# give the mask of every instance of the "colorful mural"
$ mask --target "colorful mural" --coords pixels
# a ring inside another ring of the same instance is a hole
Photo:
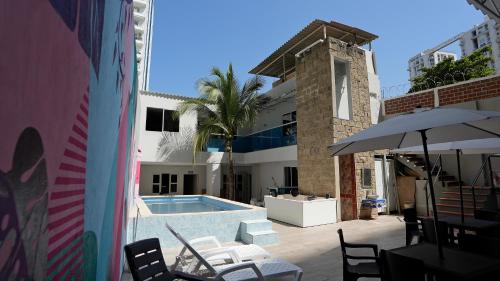
[[[0,156],[0,280],[119,280],[123,265],[123,247],[128,214],[127,209],[134,192],[137,147],[134,141],[137,92],[132,0],[0,0],[0,17],[10,24],[0,26],[0,49],[4,54],[0,59],[0,84],[2,88],[0,107]]]

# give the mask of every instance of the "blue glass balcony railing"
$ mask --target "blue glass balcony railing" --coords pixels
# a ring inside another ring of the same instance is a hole
[[[281,126],[251,134],[247,136],[238,136],[233,139],[233,152],[242,153],[250,152],[281,147],[297,144],[296,131],[296,122],[292,122]],[[212,136],[209,141],[207,147],[207,152],[224,152],[224,142],[222,138],[217,136]]]

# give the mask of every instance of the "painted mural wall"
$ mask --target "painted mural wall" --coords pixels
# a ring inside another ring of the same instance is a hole
[[[134,141],[134,130],[137,94],[132,0],[0,0],[0,52],[0,195],[0,280],[119,280],[123,265],[123,245],[128,214],[126,207],[133,198],[137,146]]]

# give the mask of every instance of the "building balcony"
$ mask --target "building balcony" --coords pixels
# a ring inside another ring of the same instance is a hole
[[[140,13],[134,12],[134,19],[138,21],[140,23],[141,23],[145,21],[145,17],[144,15]]]
[[[148,4],[147,3],[145,0],[134,0],[133,3],[134,6],[138,7],[143,8],[147,7]]]
[[[297,145],[296,126],[296,122],[292,122],[281,126],[258,132],[245,136],[238,136],[233,139],[233,152],[238,153],[244,153],[257,151],[293,145]],[[209,141],[207,147],[207,152],[224,152],[224,141],[221,137],[213,136]]]

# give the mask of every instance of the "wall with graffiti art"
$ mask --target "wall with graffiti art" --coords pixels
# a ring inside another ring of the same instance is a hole
[[[128,214],[126,207],[133,198],[136,168],[135,118],[137,97],[132,0],[0,0],[0,33],[3,37],[0,41],[0,152],[0,280],[120,280],[123,264],[123,247]]]

